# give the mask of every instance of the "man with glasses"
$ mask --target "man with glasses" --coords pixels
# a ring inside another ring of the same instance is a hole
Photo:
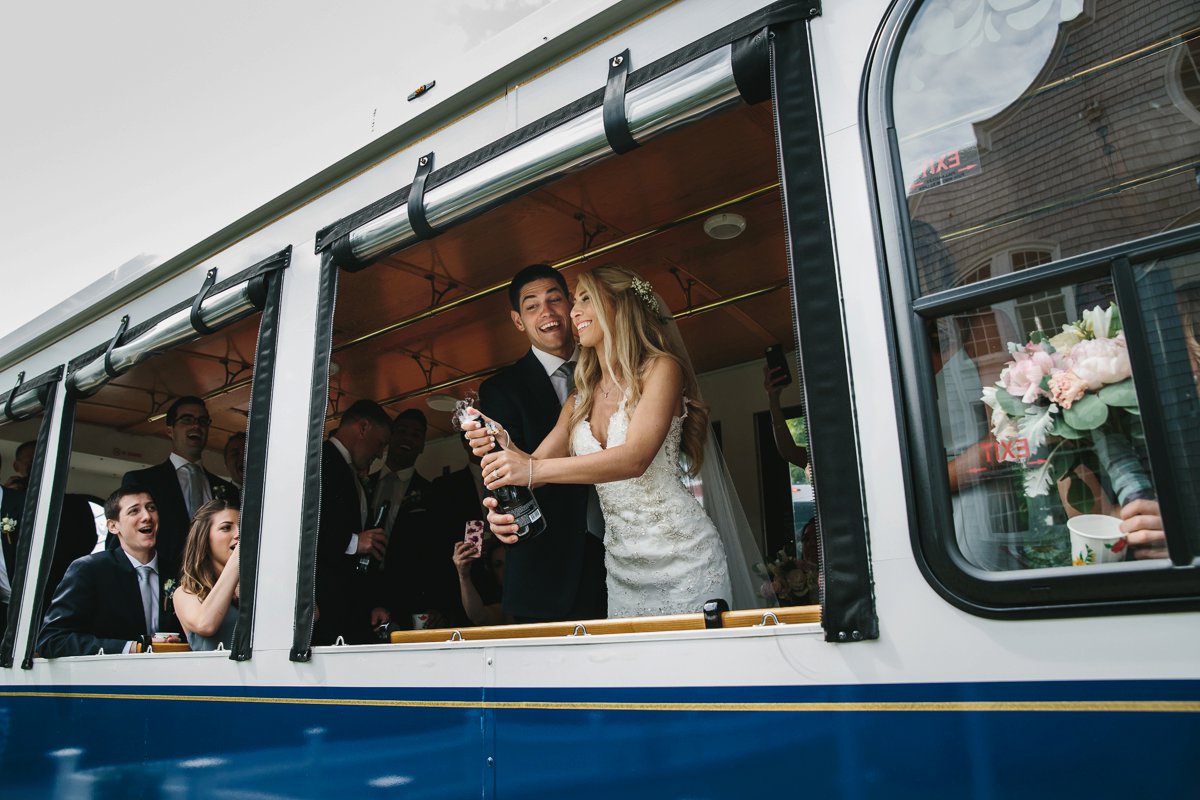
[[[178,577],[183,550],[192,517],[198,508],[210,499],[221,498],[240,505],[240,495],[236,486],[203,469],[201,458],[207,444],[211,421],[203,400],[192,395],[178,398],[169,408],[166,415],[167,431],[172,443],[172,451],[166,461],[156,466],[125,473],[121,486],[138,486],[147,489],[156,501],[159,519],[157,550],[160,564],[160,573],[166,581]],[[115,536],[109,535],[108,549],[118,546]]]

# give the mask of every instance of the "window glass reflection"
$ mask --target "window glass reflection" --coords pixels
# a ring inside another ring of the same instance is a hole
[[[1127,536],[1120,523],[1136,516],[1159,519],[1155,485],[1147,458],[1141,414],[1132,379],[1123,321],[1106,282],[1089,282],[1004,302],[931,321],[929,328],[934,361],[939,416],[952,499],[956,537],[961,553],[973,566],[992,571],[1104,563],[1167,556],[1160,522],[1138,521],[1138,536]],[[1107,535],[1079,533],[1086,522]],[[1040,305],[1050,310],[1047,318],[1028,309]],[[1063,314],[1070,322],[1058,324]]]
[[[1193,4],[1154,0],[1132,7],[1117,0],[931,0],[923,4],[905,38],[896,66],[893,103],[901,167],[919,262],[923,226],[936,235],[952,260],[921,263],[917,279],[923,294],[1043,263],[1047,254],[1056,259],[1200,221],[1200,199],[1195,176],[1200,163],[1200,113],[1195,106],[1196,57],[1200,50],[1200,13]],[[1035,242],[1032,261],[1018,247]]]
[[[1197,394],[1200,383],[1200,255],[1189,254],[1136,268],[1135,272],[1143,322],[1150,353],[1150,363],[1156,380],[1158,409],[1169,449],[1166,466],[1176,485],[1179,507],[1177,519],[1194,520],[1200,517],[1200,401]],[[1193,541],[1193,550],[1200,544],[1200,533],[1193,524],[1188,532]]]

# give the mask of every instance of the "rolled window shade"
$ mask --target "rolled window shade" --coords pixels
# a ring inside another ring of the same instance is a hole
[[[109,367],[118,375],[127,371],[151,356],[197,338],[202,334],[192,325],[190,306],[171,313],[128,341],[113,347],[107,365],[105,353],[74,370],[67,378],[68,389],[78,396],[88,396],[100,389],[115,375],[109,375]],[[216,329],[240,320],[259,310],[247,282],[208,296],[201,305],[200,314],[204,324],[211,329]]]
[[[112,379],[153,356],[239,321],[261,310],[266,298],[264,281],[267,273],[286,267],[290,261],[290,247],[226,281],[214,286],[193,312],[194,301],[188,301],[118,337],[114,345],[98,348],[73,361],[66,380],[67,389],[76,397],[90,396]]]
[[[18,384],[11,389],[0,394],[0,425],[28,419],[44,411],[49,401],[51,385],[62,379],[62,367],[57,367],[41,375],[26,381],[22,372]]]
[[[603,109],[598,107],[556,126],[427,191],[423,198],[426,219],[432,227],[439,230],[470,218],[506,200],[614,154],[604,132]],[[629,129],[639,143],[742,101],[733,71],[732,45],[726,45],[687,62],[628,92],[624,98]],[[406,205],[401,205],[351,230],[336,247],[340,260],[365,264],[417,241]]]

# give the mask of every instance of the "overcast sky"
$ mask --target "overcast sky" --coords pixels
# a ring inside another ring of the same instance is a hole
[[[207,0],[198,3],[159,0],[43,0],[3,5],[0,15],[6,35],[0,58],[3,112],[0,128],[1,296],[0,338],[96,279],[127,263],[161,263],[385,132],[372,126],[397,117],[410,91],[433,76],[430,66],[461,55],[552,0]]]

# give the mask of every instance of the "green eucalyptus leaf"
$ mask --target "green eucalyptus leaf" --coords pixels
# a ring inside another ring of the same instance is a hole
[[[1086,432],[1077,430],[1069,425],[1061,415],[1055,418],[1054,423],[1050,431],[1051,434],[1062,438],[1075,440],[1083,438],[1087,435]]]
[[[1024,416],[1026,407],[1020,398],[1014,396],[1006,389],[998,386],[995,396],[998,405],[1008,416],[1019,418]]]
[[[1137,399],[1132,379],[1130,378],[1117,383],[1103,386],[1098,393],[1099,398],[1107,405],[1129,409],[1137,407]]]
[[[1086,394],[1074,402],[1070,408],[1063,411],[1063,420],[1076,430],[1085,431],[1095,430],[1106,422],[1109,414],[1108,407],[1099,397],[1093,394]]]
[[[1110,305],[1112,312],[1109,326],[1108,337],[1112,338],[1122,331],[1122,322],[1119,309],[1115,303]]]

